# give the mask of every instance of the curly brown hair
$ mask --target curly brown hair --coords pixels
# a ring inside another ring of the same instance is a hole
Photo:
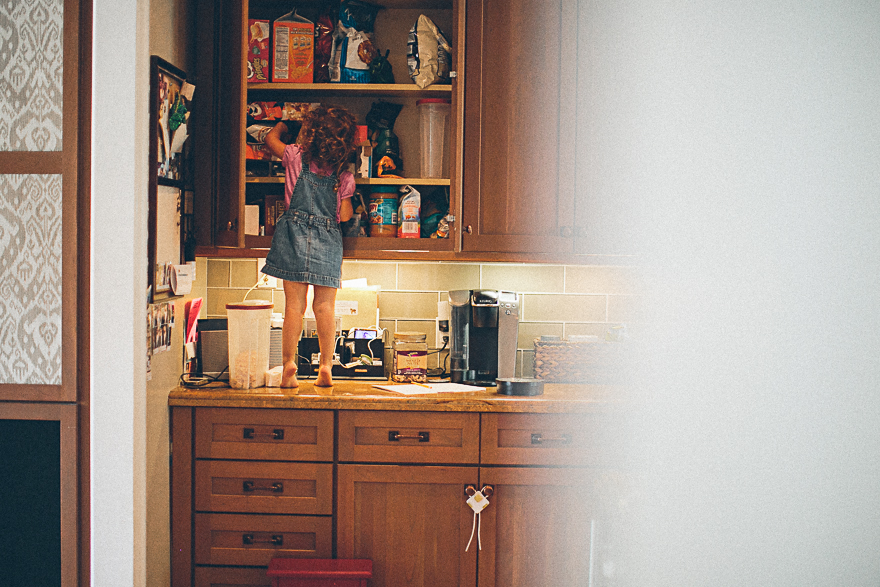
[[[349,161],[356,148],[356,118],[345,108],[334,106],[320,106],[306,114],[298,141],[302,149],[304,163],[312,162],[321,167],[330,167],[339,176]]]

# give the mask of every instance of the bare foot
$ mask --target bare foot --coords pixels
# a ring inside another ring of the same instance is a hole
[[[319,370],[315,385],[319,387],[333,387],[332,378],[331,374],[332,368],[328,366],[320,366]]]
[[[296,388],[299,384],[296,376],[297,368],[294,364],[293,366],[286,366],[283,372],[280,386],[283,388]]]

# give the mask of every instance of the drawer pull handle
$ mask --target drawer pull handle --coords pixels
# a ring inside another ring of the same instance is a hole
[[[273,534],[267,539],[255,539],[253,534],[242,534],[242,542],[244,545],[263,544],[271,544],[277,546],[283,546],[283,535],[279,534]]]
[[[570,434],[563,434],[558,437],[546,437],[539,433],[531,433],[531,443],[534,445],[539,445],[546,442],[560,442],[563,444],[571,444],[572,439]]]
[[[275,482],[270,485],[266,486],[260,486],[256,485],[253,481],[243,481],[243,492],[265,491],[269,491],[275,493],[283,493],[284,490],[282,482]]]
[[[253,439],[259,436],[268,436],[275,440],[284,440],[284,429],[275,429],[271,432],[256,432],[254,428],[243,428],[243,439]]]
[[[430,433],[427,431],[421,431],[416,435],[406,435],[402,434],[398,431],[389,431],[388,440],[392,442],[398,442],[401,440],[417,440],[420,442],[429,442],[430,438]]]

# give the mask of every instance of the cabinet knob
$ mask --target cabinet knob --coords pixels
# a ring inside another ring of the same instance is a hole
[[[430,432],[426,431],[421,431],[414,435],[406,435],[396,431],[389,431],[388,440],[394,442],[398,442],[401,440],[416,440],[419,442],[430,442]]]
[[[573,228],[570,226],[564,226],[560,228],[560,233],[563,238],[571,238],[573,235]]]
[[[471,225],[468,225],[463,229],[465,233],[470,234],[472,234],[473,230]]]
[[[266,485],[264,486],[258,485],[253,481],[245,480],[247,481],[243,481],[243,492],[266,491],[277,493],[284,493],[283,482],[275,482],[270,485]]]
[[[557,437],[545,436],[540,433],[531,433],[531,444],[536,445],[540,445],[546,442],[558,442],[564,444],[571,444],[572,438],[570,434],[563,434]]]
[[[230,231],[235,231],[237,226],[236,220],[232,220],[227,223],[227,230]]]
[[[271,544],[277,546],[283,546],[283,535],[277,534],[273,534],[267,539],[263,539],[255,538],[254,534],[247,533],[242,535],[242,541],[243,545],[264,544]]]
[[[274,440],[284,440],[284,429],[274,429],[270,432],[265,432],[257,431],[253,428],[243,428],[243,439],[254,439],[261,436],[267,436]]]

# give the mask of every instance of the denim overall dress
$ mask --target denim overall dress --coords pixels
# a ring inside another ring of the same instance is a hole
[[[341,286],[341,268],[343,251],[341,231],[336,220],[337,195],[336,191],[337,175],[323,176],[310,171],[309,164],[304,162],[293,191],[288,209],[277,221],[270,249],[262,273],[284,280],[337,288]]]

